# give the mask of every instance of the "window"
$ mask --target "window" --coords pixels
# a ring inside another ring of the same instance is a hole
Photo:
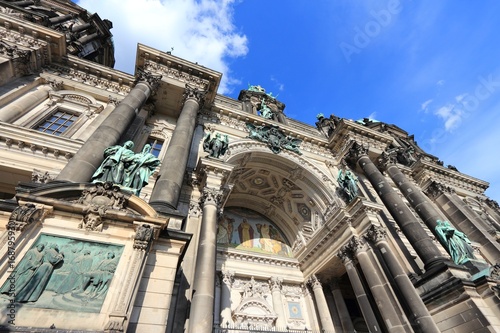
[[[38,131],[54,135],[59,136],[63,133],[78,119],[78,115],[63,111],[57,111],[52,114],[39,125],[36,128]]]
[[[151,145],[151,153],[158,158],[161,151],[163,145],[163,141],[155,138],[149,138],[147,142],[147,143]]]

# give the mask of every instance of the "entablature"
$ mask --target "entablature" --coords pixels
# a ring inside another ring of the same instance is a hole
[[[490,184],[487,182],[437,164],[431,161],[425,159],[421,159],[412,167],[413,171],[413,178],[415,179],[422,189],[424,189],[433,181],[437,181],[452,187],[458,190],[462,190],[466,192],[471,192],[475,194],[483,194]]]

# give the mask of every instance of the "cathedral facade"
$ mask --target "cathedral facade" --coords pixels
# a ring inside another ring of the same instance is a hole
[[[217,93],[222,73],[138,43],[135,74],[114,70],[112,23],[66,0],[1,1],[0,13],[0,332],[159,332],[163,333],[282,332],[500,332],[500,206],[484,194],[489,183],[465,174],[422,150],[410,134],[397,126],[366,118],[356,121],[320,114],[314,127],[286,116],[284,103],[258,85],[244,87],[237,100]]]

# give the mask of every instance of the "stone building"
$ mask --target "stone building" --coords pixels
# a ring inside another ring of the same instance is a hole
[[[137,73],[129,74],[114,70],[110,23],[66,0],[17,1],[0,0],[0,330],[12,332],[192,332],[263,332],[267,331],[378,332],[500,332],[500,208],[484,194],[488,183],[462,173],[422,150],[408,133],[396,126],[369,119],[355,121],[320,114],[314,127],[286,117],[284,103],[258,85],[242,90],[237,100],[216,93],[223,74],[139,43],[137,50]]]

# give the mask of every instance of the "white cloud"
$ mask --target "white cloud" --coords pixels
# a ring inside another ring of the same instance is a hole
[[[457,127],[460,123],[464,114],[462,110],[458,108],[453,104],[448,104],[435,111],[435,114],[444,120],[445,130],[450,132]]]
[[[428,107],[429,105],[433,100],[434,99],[430,99],[428,100],[423,103],[422,102],[421,109],[422,110],[426,112],[428,111]]]
[[[248,42],[246,36],[238,32],[232,22],[233,18],[232,0],[105,0],[81,0],[78,4],[91,12],[95,12],[101,17],[112,21],[115,46],[116,68],[130,73],[134,71],[137,42],[164,51],[169,51],[174,48],[172,54],[223,73],[223,78],[219,89],[219,93],[229,93],[230,85],[237,82],[230,76],[231,72],[227,60],[231,58],[245,56],[248,51]]]
[[[273,76],[271,76],[270,80],[274,83],[275,83],[277,87],[280,92],[284,91],[285,87],[286,86]]]
[[[445,80],[439,80],[436,84],[439,86],[443,86],[445,84]]]

